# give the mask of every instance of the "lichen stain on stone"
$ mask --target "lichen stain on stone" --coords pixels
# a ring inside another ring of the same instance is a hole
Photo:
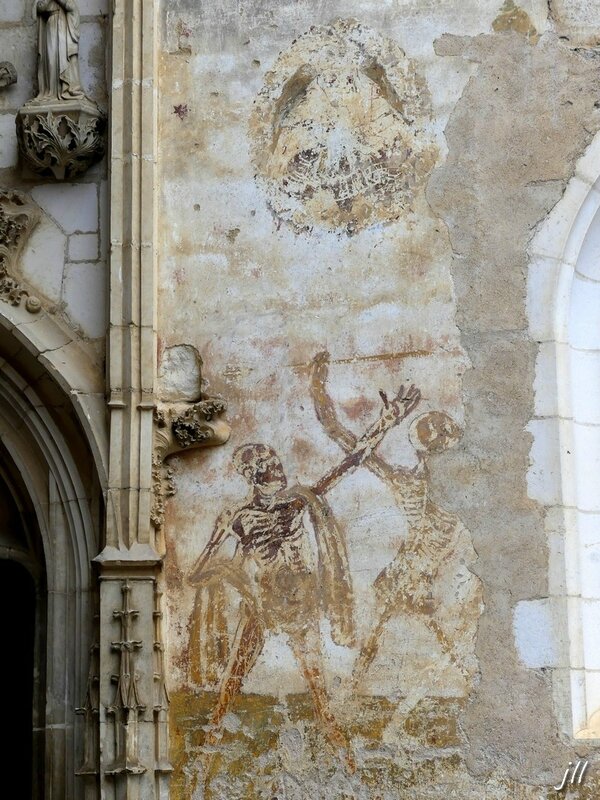
[[[383,697],[363,697],[353,703],[353,715],[347,715],[346,732],[357,746],[360,756],[356,775],[349,776],[324,744],[314,720],[309,696],[305,694],[288,695],[285,699],[249,694],[239,696],[233,711],[232,723],[211,755],[205,752],[203,727],[207,725],[215,694],[184,689],[172,694],[172,758],[174,773],[171,788],[173,800],[315,800],[446,800],[452,796],[464,800],[557,800],[565,796],[572,800],[592,800],[598,796],[600,782],[592,762],[585,783],[569,788],[567,795],[555,792],[551,786],[534,786],[510,778],[499,769],[483,775],[471,775],[460,747],[464,744],[459,731],[458,716],[466,701],[449,698],[425,698],[391,737],[389,730],[395,705]],[[422,758],[414,759],[414,748],[423,748]],[[562,768],[557,766],[557,783],[562,775]],[[565,750],[565,758],[573,757]]]
[[[281,54],[257,99],[250,125],[253,159],[273,212],[299,232],[311,230],[314,226],[351,235],[375,223],[395,220],[411,209],[414,197],[437,161],[437,150],[429,127],[431,123],[430,97],[426,84],[397,44],[354,20],[338,20],[331,25],[312,28]]]
[[[235,800],[263,800],[277,796],[309,798],[312,784],[322,793],[317,796],[340,798],[404,797],[402,790],[426,783],[435,770],[431,764],[415,768],[406,763],[401,750],[385,741],[388,726],[392,720],[395,704],[383,697],[360,697],[346,711],[345,731],[360,750],[360,763],[356,775],[347,775],[343,763],[327,746],[319,731],[309,694],[290,694],[283,699],[251,694],[239,695],[233,710],[235,721],[216,747],[204,748],[205,731],[214,701],[214,693],[181,689],[172,695],[172,758],[175,770],[172,785],[173,800],[188,800],[193,797]],[[460,743],[457,733],[457,716],[464,702],[454,699],[426,698],[411,712],[398,736],[416,746],[426,746],[430,754],[448,762]],[[296,777],[301,775],[307,787],[300,794]]]
[[[514,31],[527,37],[532,44],[536,44],[539,38],[539,35],[528,14],[521,8],[515,5],[514,0],[506,0],[499,13],[492,25],[492,29],[496,32]]]

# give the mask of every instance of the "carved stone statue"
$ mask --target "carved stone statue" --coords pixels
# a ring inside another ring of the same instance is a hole
[[[79,63],[80,16],[76,0],[38,0],[36,7],[38,22],[38,94],[19,110],[17,117],[17,136],[23,161],[32,172],[60,180],[76,178],[101,158],[105,150],[106,117],[94,102],[86,96],[81,84]]]
[[[79,11],[74,0],[38,0],[36,8],[38,19],[38,100],[45,101],[53,99],[64,100],[85,97],[80,81],[79,66],[79,44],[80,30]]]

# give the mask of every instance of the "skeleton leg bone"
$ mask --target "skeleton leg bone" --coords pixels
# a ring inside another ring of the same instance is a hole
[[[409,613],[414,617],[415,609],[405,602],[398,605],[387,605],[381,613],[379,619],[362,647],[353,672],[352,681],[353,692],[355,693],[367,673],[377,654],[380,646],[380,640],[386,625],[393,615],[403,611]],[[438,622],[429,615],[421,613],[416,618],[420,619],[434,634],[442,650],[443,657],[433,670],[433,674],[439,673],[450,663],[456,667],[465,679],[469,677],[467,672],[457,657],[454,646]],[[414,708],[415,703],[406,697],[402,705],[407,705],[407,714]],[[429,667],[426,672],[432,672]],[[435,677],[434,684],[439,679]]]
[[[215,754],[212,748],[220,741],[221,725],[235,698],[241,689],[243,681],[254,665],[264,645],[264,628],[258,617],[254,611],[243,605],[242,614],[235,637],[230,658],[220,686],[219,697],[210,721],[210,729],[207,733],[204,743],[209,749],[204,758],[204,764],[205,786],[209,781],[212,763]]]
[[[348,739],[339,726],[331,710],[328,695],[323,676],[323,660],[321,647],[320,632],[317,625],[293,634],[289,634],[290,645],[299,664],[312,696],[316,716],[319,721],[328,740],[336,750],[344,749],[346,762],[351,773],[355,772],[356,766],[350,750]]]

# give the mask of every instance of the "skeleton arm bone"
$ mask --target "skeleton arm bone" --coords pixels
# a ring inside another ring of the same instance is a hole
[[[188,578],[188,582],[193,583],[198,583],[202,578],[202,574],[207,564],[210,560],[232,533],[230,524],[233,516],[231,512],[225,511],[217,520],[212,534],[208,542],[201,553]]]
[[[361,465],[373,452],[390,428],[396,425],[410,414],[417,406],[420,401],[421,393],[413,384],[405,393],[403,385],[394,399],[390,402],[386,402],[386,406],[378,421],[371,426],[356,442],[355,446],[343,461],[321,478],[313,488],[314,494],[321,495],[333,488],[345,474],[353,471]]]
[[[317,416],[330,438],[338,444],[346,453],[351,453],[357,448],[359,440],[354,434],[342,425],[338,418],[332,402],[325,388],[328,375],[328,353],[322,352],[316,355],[312,362],[310,391]],[[414,470],[396,466],[392,467],[377,455],[372,447],[370,453],[366,453],[363,460],[366,466],[381,479],[388,482],[397,482],[399,476],[408,478],[414,476]],[[404,413],[402,420],[411,412],[410,411]]]

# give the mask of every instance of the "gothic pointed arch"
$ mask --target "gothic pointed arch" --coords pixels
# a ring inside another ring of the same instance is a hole
[[[35,673],[44,676],[33,689],[44,696],[34,701],[36,774],[41,776],[35,797],[80,797],[82,789],[75,774],[83,759],[84,730],[76,711],[84,696],[92,648],[96,640],[95,625],[97,586],[91,562],[101,548],[103,525],[103,474],[98,468],[100,449],[97,439],[92,445],[89,434],[96,422],[90,418],[85,429],[80,420],[91,407],[82,390],[93,388],[93,370],[84,370],[85,359],[81,354],[65,359],[65,354],[77,353],[77,344],[45,315],[34,322],[12,318],[12,327],[0,337],[0,472],[4,493],[8,493],[22,520],[20,537],[0,548],[0,558],[21,561],[33,573],[37,588]],[[7,314],[0,313],[1,324],[7,328]],[[53,335],[55,349],[48,344]]]
[[[596,622],[600,607],[600,584],[597,567],[600,556],[600,168],[600,135],[596,135],[576,168],[562,198],[536,232],[530,248],[530,266],[528,280],[528,306],[530,334],[539,344],[535,389],[535,415],[528,428],[534,436],[528,480],[530,497],[545,506],[549,553],[549,601],[553,610],[554,651],[545,666],[552,666],[555,703],[562,731],[575,739],[600,739],[600,643]]]

